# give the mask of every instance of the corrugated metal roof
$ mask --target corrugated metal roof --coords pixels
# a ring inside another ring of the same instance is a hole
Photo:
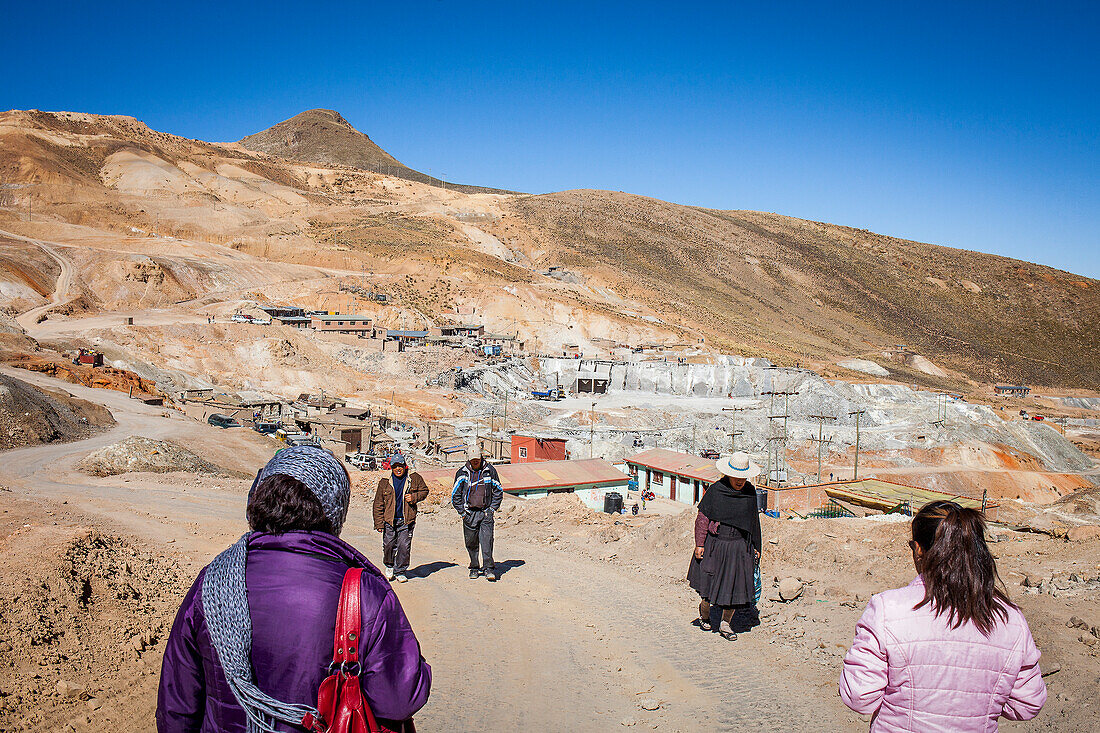
[[[496,465],[503,489],[508,492],[556,489],[566,489],[577,486],[596,485],[626,485],[630,478],[603,459],[587,459],[583,460],[547,461],[531,463]],[[421,475],[427,483],[448,490],[452,487],[456,468],[421,471]]]
[[[951,500],[966,508],[981,509],[981,500],[959,495],[952,495],[947,493],[874,478],[842,482],[817,485],[824,489],[826,495],[861,505],[883,510],[889,510],[906,501],[915,510],[934,500]],[[987,509],[998,505],[993,502],[987,502]]]
[[[722,475],[715,466],[713,461],[695,455],[659,448],[653,448],[626,459],[627,463],[646,467],[659,471],[673,474],[712,483],[720,479]]]

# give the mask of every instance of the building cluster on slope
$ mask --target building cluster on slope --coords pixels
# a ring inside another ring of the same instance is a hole
[[[341,334],[382,341],[382,350],[393,349],[403,351],[412,347],[433,345],[474,350],[485,356],[510,356],[523,354],[525,344],[514,334],[487,333],[484,325],[468,323],[442,324],[423,329],[396,329],[380,326],[372,316],[324,311],[311,311],[301,307],[278,305],[263,305],[258,308],[268,316],[262,320],[240,314],[233,317],[235,321],[264,324],[271,323],[328,334]]]

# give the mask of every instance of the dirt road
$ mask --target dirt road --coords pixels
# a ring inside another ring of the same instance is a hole
[[[43,241],[0,230],[0,235],[37,245],[49,256],[56,261],[60,269],[54,292],[49,303],[32,309],[18,316],[16,320],[24,330],[30,333],[40,317],[52,309],[60,306],[68,302],[68,293],[73,281],[73,267],[71,262],[56,249],[57,243]]]
[[[730,643],[689,626],[694,603],[689,593],[631,569],[600,564],[575,554],[527,542],[507,530],[498,531],[496,555],[504,574],[498,584],[468,580],[458,520],[444,507],[418,521],[412,581],[396,587],[435,673],[431,701],[418,717],[424,729],[491,730],[607,730],[626,725],[665,730],[726,730],[744,726],[767,730],[799,728],[858,729],[863,725],[839,703],[835,691],[835,670],[813,668],[757,631]],[[259,436],[241,431],[219,431],[129,399],[124,395],[62,384],[38,374],[18,375],[107,405],[119,423],[117,428],[80,443],[39,446],[5,453],[0,479],[17,497],[79,513],[103,528],[178,559],[192,574],[246,529],[243,514],[247,481],[227,479],[177,485],[170,476],[94,479],[71,473],[72,465],[85,452],[133,434],[180,441],[223,463],[251,467],[261,464],[270,449]],[[343,537],[379,563],[380,543],[369,518],[369,492],[358,486]],[[155,675],[136,673],[124,701],[135,730],[146,730],[155,701]],[[641,710],[642,700],[657,702],[658,710]]]

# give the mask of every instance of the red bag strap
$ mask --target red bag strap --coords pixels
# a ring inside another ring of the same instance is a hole
[[[337,665],[358,663],[359,659],[359,648],[361,629],[361,606],[360,593],[362,568],[349,568],[344,575],[337,613],[334,640],[333,664]]]

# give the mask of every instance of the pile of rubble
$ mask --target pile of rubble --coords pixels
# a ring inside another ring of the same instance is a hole
[[[0,374],[0,450],[42,443],[63,442],[86,438],[99,428],[114,424],[114,420],[107,409],[60,392],[40,389],[28,383]]]
[[[80,471],[95,476],[108,476],[134,472],[147,472],[158,473],[181,472],[222,475],[226,473],[222,469],[174,443],[137,436],[132,436],[122,441],[105,447],[91,453],[81,460],[76,467]]]

